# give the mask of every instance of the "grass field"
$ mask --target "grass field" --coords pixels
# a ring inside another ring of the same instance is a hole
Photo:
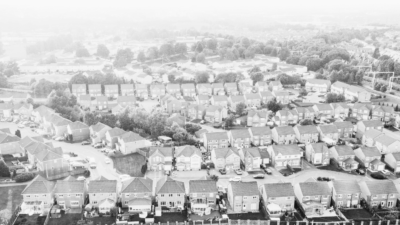
[[[138,153],[132,153],[132,154],[114,157],[112,157],[113,163],[115,167],[119,172],[124,174],[128,174],[135,177],[143,177],[144,175],[141,171],[142,166],[146,164],[146,158]]]
[[[20,185],[22,186],[16,186],[0,187],[0,218],[0,222],[2,218],[4,218],[8,219],[12,217],[11,216],[16,207],[21,204],[23,199],[21,195],[21,193],[24,189],[27,186],[23,185]]]
[[[60,217],[62,218],[50,218],[48,222],[48,225],[68,225],[77,224],[77,220],[78,221],[81,219],[82,215],[80,214],[64,214]]]
[[[15,225],[43,225],[46,219],[46,216],[38,216],[38,214],[34,214],[33,216],[30,216],[26,214],[20,214],[14,224]]]

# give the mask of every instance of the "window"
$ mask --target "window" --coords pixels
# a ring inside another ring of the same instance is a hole
[[[125,201],[124,204],[127,205],[128,203],[128,201]]]
[[[46,193],[45,195],[44,193],[43,197],[47,197]]]
[[[272,200],[270,201],[273,201],[277,198],[272,197],[268,199]]]
[[[59,194],[58,196],[59,198],[63,198],[63,194]]]
[[[169,194],[169,197],[173,197],[173,194]]]
[[[247,200],[247,196],[243,196],[243,200]]]
[[[351,196],[353,195],[349,194],[348,193],[347,198],[351,198]]]
[[[81,197],[81,194],[76,194],[76,197]]]
[[[97,204],[97,201],[92,201],[92,204]]]
[[[180,205],[181,203],[181,201],[177,201],[177,204]]]
[[[290,198],[292,197],[287,197],[288,200],[292,199]]]
[[[161,197],[164,197],[164,194],[161,194]]]
[[[178,194],[176,195],[179,197],[182,195]]]
[[[339,194],[338,193],[337,198],[342,198],[342,196],[343,195]]]
[[[167,204],[165,203],[167,202],[163,201],[159,203],[162,205],[160,206],[165,206]]]
[[[26,195],[27,198],[30,198],[30,195]]]
[[[126,192],[125,197],[130,197],[130,195],[131,194],[127,193]]]

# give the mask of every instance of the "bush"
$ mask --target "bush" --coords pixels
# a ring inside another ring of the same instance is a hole
[[[371,176],[372,178],[382,180],[387,179],[387,177],[380,173],[372,173]]]
[[[24,173],[20,174],[15,177],[15,181],[18,182],[24,182],[32,180],[35,176],[35,174],[31,173]]]

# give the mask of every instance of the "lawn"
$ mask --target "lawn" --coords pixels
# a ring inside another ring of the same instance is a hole
[[[164,223],[171,222],[169,223],[178,222],[183,222],[188,220],[186,211],[181,211],[183,212],[179,212],[165,213],[163,212],[161,217],[155,217],[154,223]]]
[[[92,224],[99,224],[101,223],[103,225],[110,225],[116,222],[116,218],[114,217],[106,217],[102,216],[104,217],[95,217],[85,219],[88,221],[93,221],[94,223]]]
[[[15,225],[43,225],[46,219],[46,216],[38,216],[38,214],[33,214],[35,215],[30,216],[26,214],[20,214],[14,224]]]
[[[142,177],[145,175],[141,173],[142,166],[146,164],[146,158],[142,155],[138,153],[132,153],[132,154],[120,156],[112,157],[111,158],[115,167],[119,172],[124,174],[128,174],[134,177]]]
[[[341,211],[342,213],[347,219],[352,220],[367,220],[372,219],[373,215],[373,214],[364,209],[342,209]]]
[[[59,218],[50,218],[48,222],[48,225],[68,225],[77,224],[77,220],[78,222],[81,218],[81,214],[64,214]]]
[[[24,185],[20,185],[22,186],[14,186],[0,187],[0,214],[1,216],[6,218],[7,219],[11,218],[11,216],[16,207],[18,206],[22,203],[23,197],[22,199],[21,193],[24,189],[26,186]],[[0,220],[1,222],[1,217]]]
[[[230,220],[266,220],[267,218],[267,216],[260,212],[258,213],[245,213],[233,214],[229,214],[228,216]]]

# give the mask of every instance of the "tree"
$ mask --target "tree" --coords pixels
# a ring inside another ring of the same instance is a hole
[[[234,125],[235,117],[234,115],[229,115],[225,120],[225,128],[229,128],[233,126]]]
[[[202,43],[200,42],[198,42],[195,46],[195,50],[197,53],[201,53],[202,52],[204,48]]]
[[[189,123],[185,125],[185,128],[187,132],[193,135],[198,131],[202,129],[202,127],[198,125]]]
[[[277,48],[273,48],[273,50],[271,52],[271,56],[277,57],[276,56],[278,55],[278,51]]]
[[[308,93],[306,89],[305,88],[301,88],[299,92],[299,95],[304,96],[306,96]]]
[[[386,85],[382,85],[382,87],[380,89],[381,92],[386,92],[387,90],[387,86]]]
[[[147,164],[146,162],[143,166],[142,164],[141,171],[141,172],[143,175],[147,173],[146,172],[148,168],[147,169]]]
[[[246,108],[246,104],[242,102],[241,102],[237,104],[236,107],[236,114],[240,116],[242,116],[244,113]]]
[[[8,88],[8,81],[6,76],[2,75],[0,75],[0,88]]]
[[[82,48],[77,49],[75,54],[77,58],[78,56],[78,58],[85,57],[89,57],[90,55],[89,51],[84,47],[80,47]]]
[[[21,132],[18,128],[15,132],[15,135],[19,137],[20,139],[21,137]]]
[[[174,83],[175,81],[175,75],[173,74],[169,74],[168,77],[168,79],[170,83]]]
[[[279,57],[281,61],[285,61],[290,55],[290,50],[286,48],[283,48],[279,51],[278,56]]]
[[[101,121],[102,123],[111,127],[116,127],[116,126],[118,119],[115,115],[111,114],[106,114],[101,117]]]
[[[9,169],[3,160],[1,160],[0,163],[0,177],[10,177],[10,173]]]
[[[258,73],[252,73],[250,76],[250,77],[253,81],[253,85],[255,85],[257,82],[262,81],[263,81],[264,77],[262,73],[260,72],[256,72]]]
[[[201,53],[197,54],[196,58],[196,62],[203,63],[205,63],[205,57],[204,53]]]
[[[306,62],[307,69],[310,71],[316,71],[320,69],[322,65],[322,60],[318,58],[309,58]]]
[[[85,114],[83,118],[84,123],[89,126],[95,125],[96,124],[101,121],[101,115],[99,113],[95,112],[89,112],[85,113]]]
[[[251,47],[247,48],[245,51],[244,49],[244,54],[243,52],[245,58],[247,59],[251,59],[254,58],[255,54],[255,52],[254,48]]]
[[[159,52],[157,47],[150,47],[147,51],[147,58],[152,59],[157,59],[159,56]]]
[[[302,121],[301,120],[300,125],[304,126],[307,125],[313,125],[313,121],[309,119],[306,119]]]
[[[187,52],[187,47],[186,43],[176,43],[174,47],[175,53],[180,54],[186,54]]]
[[[286,60],[287,63],[289,64],[298,65],[299,59],[300,61],[300,57],[298,56],[289,56]]]
[[[266,104],[266,108],[271,111],[275,113],[278,111],[282,109],[282,105],[276,101],[275,97],[274,99],[273,99]]]
[[[117,68],[125,67],[127,65],[132,62],[134,55],[130,48],[125,48],[127,49],[122,49],[118,50],[117,54],[116,55],[115,59],[113,63],[113,65]]]
[[[88,84],[88,78],[84,75],[81,73],[77,73],[79,74],[74,75],[70,80],[68,84],[68,86],[71,92],[72,92],[72,84]]]
[[[217,39],[213,38],[212,38],[208,40],[206,44],[207,48],[213,50],[214,52],[217,48],[217,43],[218,45]]]
[[[378,59],[380,56],[380,52],[379,48],[375,48],[373,55],[373,58]]]
[[[140,63],[144,63],[146,60],[146,59],[145,55],[143,51],[141,51],[137,56],[137,61],[142,62]]]
[[[153,113],[149,116],[147,118],[148,129],[152,137],[155,138],[161,135],[163,131],[167,125],[167,117],[163,114],[160,112],[155,112],[157,113]],[[186,130],[182,129],[184,131],[182,135],[186,138],[187,134]]]
[[[326,96],[326,103],[344,102],[345,100],[345,96],[343,94],[339,94],[339,95],[335,93],[328,93]]]
[[[108,57],[110,52],[108,48],[103,44],[99,44],[101,45],[98,45],[97,49],[97,53],[96,54],[101,57],[106,58]]]
[[[247,37],[243,37],[245,38],[242,38],[240,44],[241,42],[241,46],[245,47],[243,48],[248,48],[250,45],[250,41]]]
[[[204,71],[200,71],[202,72],[196,72],[195,79],[196,83],[208,83],[209,77],[209,76],[208,72]]]
[[[169,56],[173,54],[174,54],[174,48],[172,44],[168,43],[165,43],[161,45],[159,50],[159,54],[163,56]]]

